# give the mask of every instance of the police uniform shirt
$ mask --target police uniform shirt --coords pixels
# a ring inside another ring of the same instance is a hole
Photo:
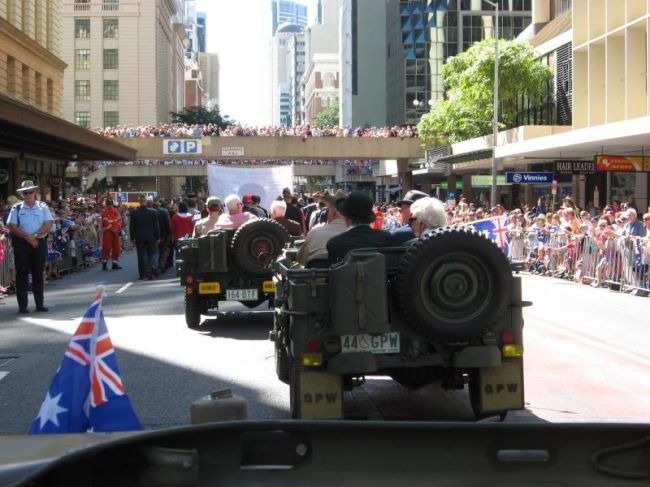
[[[7,224],[15,224],[23,231],[29,235],[34,235],[42,226],[47,221],[53,221],[52,215],[47,205],[40,201],[36,200],[34,204],[31,208],[24,202],[18,203],[11,208]]]

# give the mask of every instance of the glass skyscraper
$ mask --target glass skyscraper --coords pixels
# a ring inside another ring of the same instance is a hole
[[[404,122],[410,124],[417,123],[423,114],[429,111],[436,101],[444,97],[444,88],[442,76],[442,67],[447,58],[465,50],[474,43],[493,36],[494,22],[494,8],[483,0],[400,0],[400,20],[404,59],[405,93],[405,105]],[[512,39],[518,36],[531,22],[531,0],[496,0],[499,5],[499,38]]]
[[[285,23],[288,23],[306,27],[308,19],[307,14],[307,6],[300,3],[289,0],[272,0],[272,34],[275,35],[279,26]]]

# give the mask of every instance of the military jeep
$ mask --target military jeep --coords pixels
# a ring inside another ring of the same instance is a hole
[[[219,301],[237,301],[252,309],[267,300],[273,300],[275,294],[270,265],[290,240],[290,236],[283,226],[274,220],[266,219],[258,219],[247,222],[236,230],[212,230],[206,236],[180,241],[180,258],[178,262],[179,267],[180,283],[185,293],[184,304],[186,325],[191,328],[197,328],[201,322],[201,315],[214,308],[218,308]]]
[[[496,416],[503,419],[508,411],[524,408],[522,308],[520,277],[514,276],[507,258],[491,240],[468,227],[445,227],[416,240],[411,246],[354,250],[340,263],[328,268],[301,268],[294,262],[296,249],[287,248],[275,264],[276,291],[273,330],[270,337],[275,344],[276,371],[279,379],[290,385],[290,409],[293,418],[343,418],[343,391],[364,383],[366,376],[389,376],[406,387],[416,389],[438,380],[446,390],[468,387],[471,406],[477,418]]]

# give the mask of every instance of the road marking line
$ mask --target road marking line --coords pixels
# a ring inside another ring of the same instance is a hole
[[[646,367],[650,367],[650,360],[635,355],[631,352],[628,352],[614,348],[615,344],[610,345],[602,342],[599,339],[587,336],[562,327],[552,321],[542,318],[531,313],[528,317],[543,327],[552,328],[556,333],[563,334],[577,341],[581,341],[593,347],[609,353],[626,359]],[[524,334],[526,328],[524,326]]]
[[[134,282],[129,282],[124,285],[118,290],[117,290],[115,294],[120,294],[127,290],[133,283]]]
[[[4,379],[5,377],[9,375],[9,372],[7,371],[0,371],[0,380]]]

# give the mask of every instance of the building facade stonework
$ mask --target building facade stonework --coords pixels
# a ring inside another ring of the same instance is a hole
[[[181,110],[184,102],[184,42],[186,38],[184,23],[184,0],[161,0],[156,2],[140,0],[114,0],[110,2],[93,0],[63,2],[63,24],[62,28],[63,58],[68,65],[64,79],[63,111],[66,119],[85,127],[149,124],[169,120],[169,112]]]

